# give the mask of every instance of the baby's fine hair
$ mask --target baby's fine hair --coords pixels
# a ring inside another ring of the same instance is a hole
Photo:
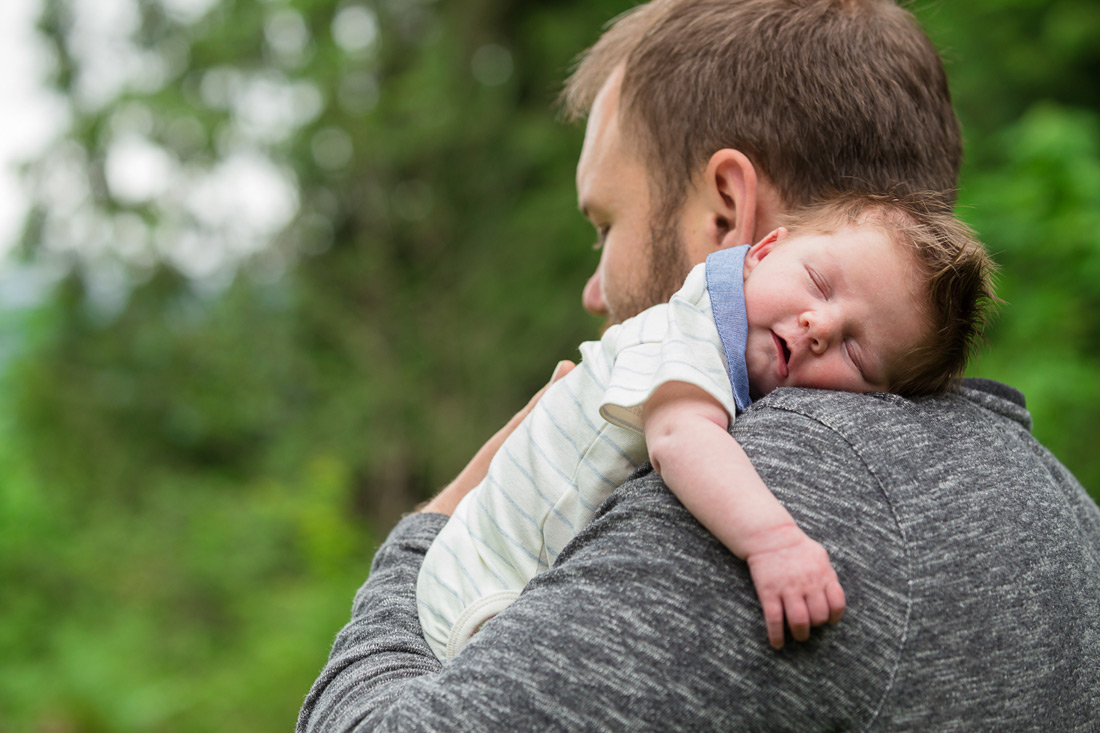
[[[787,227],[790,234],[813,232],[830,234],[850,225],[876,224],[896,243],[912,253],[912,260],[923,278],[926,300],[927,339],[908,353],[891,375],[889,391],[904,396],[943,394],[957,387],[970,358],[980,343],[994,307],[999,302],[994,294],[993,279],[997,266],[971,228],[956,218],[942,195],[931,192],[896,194],[846,193],[833,196],[784,217],[780,224]]]

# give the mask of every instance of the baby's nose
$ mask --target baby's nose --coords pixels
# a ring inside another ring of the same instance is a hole
[[[819,355],[825,352],[832,343],[836,329],[836,319],[825,313],[819,312],[804,314],[802,320],[803,326],[806,330],[809,346],[812,352]]]

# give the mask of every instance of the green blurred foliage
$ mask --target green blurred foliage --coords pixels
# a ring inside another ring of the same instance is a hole
[[[80,40],[83,20],[72,0],[48,0],[40,29],[57,56],[53,85],[70,102],[71,132],[25,170],[35,209],[28,219],[22,257],[65,273],[41,307],[0,314],[0,343],[19,356],[6,362],[0,392],[0,578],[0,730],[198,731],[287,729],[347,611],[377,541],[401,513],[442,484],[597,326],[579,307],[580,289],[595,263],[591,233],[575,209],[573,174],[582,131],[556,123],[551,104],[572,60],[629,1],[393,0],[223,0],[196,14],[193,3],[141,0],[129,39],[146,57],[136,78],[95,94]],[[946,57],[968,144],[959,213],[977,229],[1003,266],[999,293],[1008,301],[972,374],[1012,382],[1028,395],[1037,435],[1099,496],[1100,462],[1089,445],[1100,418],[1100,99],[1094,80],[1100,67],[1100,12],[1091,1],[974,0],[968,3],[922,3],[915,8]],[[284,226],[269,245],[197,274],[170,253],[171,244],[199,234],[227,249],[251,235],[194,207],[176,186],[144,198],[121,190],[110,169],[114,146],[138,134],[187,182],[197,180],[235,156],[259,156],[294,190]]]
[[[1002,268],[997,292],[1006,302],[988,338],[990,344],[969,373],[1008,382],[1025,392],[1034,421],[1033,433],[1073,471],[1094,497],[1100,497],[1100,462],[1092,443],[1100,428],[1100,217],[1100,87],[1094,82],[1100,72],[1100,49],[1093,40],[1100,34],[1100,5],[1083,0],[979,0],[964,4],[930,3],[917,13],[944,54],[966,142],[966,158],[961,182],[959,215],[977,229]]]

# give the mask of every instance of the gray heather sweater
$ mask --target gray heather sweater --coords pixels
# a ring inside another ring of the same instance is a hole
[[[379,550],[352,612],[301,712],[298,731],[429,730],[1093,731],[1100,730],[1100,511],[1076,480],[1029,435],[1030,420],[1017,393],[996,383],[969,382],[961,396],[918,400],[789,389],[777,391],[738,418],[734,431],[764,479],[807,533],[825,544],[847,593],[848,613],[839,625],[815,631],[810,641],[775,651],[768,646],[762,617],[746,567],[709,535],[646,467],[614,493],[550,571],[535,578],[515,603],[485,626],[453,662],[442,668],[420,636],[414,597],[418,565],[446,517],[422,514],[404,518]]]

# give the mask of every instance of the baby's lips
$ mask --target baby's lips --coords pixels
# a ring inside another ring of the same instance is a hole
[[[772,331],[773,342],[775,346],[777,354],[776,362],[778,371],[782,379],[786,379],[789,375],[789,368],[787,358],[787,353],[782,339]]]

